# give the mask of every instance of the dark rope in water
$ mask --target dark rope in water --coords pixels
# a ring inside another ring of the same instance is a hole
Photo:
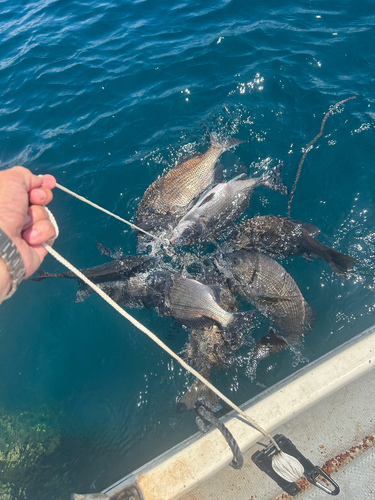
[[[357,99],[353,96],[352,96],[337,103],[333,105],[325,115],[322,121],[320,130],[317,136],[307,145],[305,149],[302,157],[299,164],[295,180],[291,191],[289,200],[287,208],[287,215],[290,219],[291,206],[296,188],[301,172],[302,168],[305,158],[308,153],[313,147],[314,143],[320,138],[323,132],[326,121],[332,112],[339,106],[351,100]]]
[[[243,464],[243,456],[239,447],[235,439],[231,433],[220,420],[217,419],[213,414],[211,410],[200,401],[195,402],[195,411],[197,415],[197,423],[199,428],[204,432],[208,430],[205,426],[203,422],[199,422],[198,419],[203,419],[213,424],[222,433],[230,448],[233,454],[233,460],[229,465],[236,469],[242,468]]]

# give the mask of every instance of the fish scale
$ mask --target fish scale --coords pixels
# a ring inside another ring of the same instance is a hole
[[[215,239],[222,235],[230,226],[249,206],[252,194],[257,187],[262,185],[285,194],[287,193],[287,188],[280,176],[283,164],[281,163],[270,171],[259,177],[252,178],[242,174],[227,182],[218,184],[208,192],[204,194],[192,208],[182,218],[172,232],[171,244],[175,244],[194,243],[211,238]]]
[[[289,273],[275,260],[259,252],[251,252],[242,251],[224,255],[217,259],[217,266],[232,279],[232,286],[236,293],[253,304],[263,315],[270,319],[278,334],[287,340],[290,345],[298,342],[302,334],[310,331],[315,323],[315,314],[304,298],[296,283]]]
[[[227,238],[222,247],[224,251],[253,250],[261,251],[270,255],[274,255],[280,258],[296,255],[302,255],[306,260],[310,261],[314,258],[325,260],[331,267],[332,271],[339,275],[343,280],[347,279],[352,266],[358,262],[358,260],[335,250],[318,241],[313,237],[320,234],[320,229],[312,224],[285,218],[280,216],[268,215],[264,216],[258,216],[247,220],[232,232]]]
[[[191,279],[178,277],[175,281],[170,291],[169,295],[171,312],[174,317],[185,323],[194,322],[199,326],[199,322],[205,327],[205,318],[210,318],[226,327],[233,319],[232,315],[220,307],[216,301],[211,288],[196,281]]]
[[[257,301],[257,306],[259,310],[264,311],[271,321],[278,329],[278,333],[290,339],[297,332],[304,333],[307,327],[306,323],[306,308],[307,304],[293,278],[284,270],[282,266],[275,261],[259,253],[255,257],[257,261],[255,277],[255,282],[253,287],[258,295],[263,293],[280,297],[280,299],[270,304],[266,301],[263,306],[261,297]]]
[[[200,154],[180,163],[162,177],[161,177],[148,187],[137,209],[137,224],[139,224],[149,217],[157,215],[162,216],[170,213],[181,216],[186,212],[192,202],[208,187],[214,182],[214,169],[217,161],[223,152],[237,145],[242,141],[232,138],[220,141],[214,135],[210,135],[211,141],[211,146],[204,154]]]

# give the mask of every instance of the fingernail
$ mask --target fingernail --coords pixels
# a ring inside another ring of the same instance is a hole
[[[35,229],[33,229],[30,234],[29,237],[31,241],[37,239],[39,235],[39,232]]]
[[[31,220],[31,216],[28,214],[27,214],[24,221],[24,225],[27,225]]]
[[[40,201],[44,202],[43,201],[47,198],[47,196],[44,190],[42,189],[39,190]]]

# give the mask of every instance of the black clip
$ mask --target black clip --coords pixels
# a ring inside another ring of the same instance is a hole
[[[340,489],[336,482],[319,467],[313,465],[308,459],[303,456],[290,440],[281,434],[278,434],[273,437],[282,451],[294,457],[300,462],[304,469],[304,475],[309,482],[331,495],[338,495]],[[284,479],[275,472],[272,466],[272,457],[278,452],[274,444],[270,444],[266,449],[254,453],[251,458],[256,465],[271,478],[285,491],[292,496],[294,496],[301,492],[301,488],[294,482],[289,482]],[[317,481],[318,476],[321,476],[335,488],[332,490],[325,485]]]

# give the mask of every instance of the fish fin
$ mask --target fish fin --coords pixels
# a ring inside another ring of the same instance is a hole
[[[287,301],[291,299],[291,297],[286,297],[275,294],[272,294],[264,292],[254,292],[254,296],[258,299],[263,300],[267,302],[272,302]]]
[[[204,215],[202,215],[199,217],[199,221],[203,227],[204,225],[205,229],[207,227],[206,218]]]
[[[281,339],[289,346],[295,345],[299,343],[303,334],[300,330],[298,331],[289,332],[287,331],[277,332],[275,335]]]
[[[213,291],[214,297],[217,303],[220,303],[221,293],[222,289],[220,285],[215,284],[211,284],[209,285],[212,291]]]
[[[353,265],[359,263],[359,260],[337,251],[325,245],[312,237],[306,237],[304,240],[304,246],[307,252],[316,256],[326,261],[330,266],[333,272],[339,275],[344,280],[348,278],[347,272],[349,273]]]
[[[219,145],[223,148],[223,152],[244,142],[243,140],[238,139],[231,137],[229,137],[223,140],[219,139],[218,135],[214,132],[210,132],[207,127],[203,124],[202,125],[206,130],[206,131],[209,135],[211,143],[211,145]]]
[[[47,278],[51,278],[56,277],[56,276],[57,275],[46,272],[41,269],[38,270],[39,277],[30,278],[31,280],[36,281],[41,281]]]
[[[206,132],[209,136],[211,140],[211,134],[207,126],[203,123],[201,123],[201,127],[205,129]]]
[[[272,342],[274,342],[278,340],[283,340],[282,338],[277,335],[275,329],[272,327],[270,327],[269,330],[268,335],[262,338],[270,338],[268,339]]]
[[[293,295],[283,296],[275,294],[271,294],[259,292],[255,294],[257,299],[263,300],[267,302],[271,302],[290,301],[294,299],[299,298],[299,295]]]
[[[282,338],[276,335],[275,329],[270,328],[268,335],[264,336],[258,341],[254,347],[251,357],[259,361],[279,352],[284,349],[288,346],[287,342]]]
[[[222,183],[224,178],[223,173],[224,167],[222,163],[221,163],[217,165],[214,170],[214,184]]]
[[[305,300],[304,306],[305,310],[305,315],[303,323],[298,327],[291,331],[285,325],[279,324],[277,330],[274,330],[274,334],[281,339],[282,339],[289,345],[294,345],[299,343],[301,339],[302,335],[306,335],[314,328],[316,321],[316,314]]]
[[[281,192],[283,194],[288,194],[288,189],[286,185],[280,175],[283,167],[283,163],[279,163],[279,164],[268,172],[262,175],[261,179],[263,185],[273,190]]]
[[[182,264],[180,269],[178,273],[179,277],[182,278],[187,278],[189,275],[186,264]]]
[[[225,141],[220,141],[220,142],[224,152],[244,142],[243,140],[238,139],[231,137],[224,140]]]
[[[104,246],[97,242],[96,241],[96,245],[98,249],[102,254],[111,258],[117,260],[124,256],[124,255],[120,248],[116,247],[114,252],[112,251],[108,248]]]
[[[195,404],[198,400],[202,400],[203,403],[213,411],[218,411],[220,408],[220,404],[216,394],[205,385],[200,380],[196,379],[192,385],[180,400],[177,406],[176,411],[180,413],[188,411],[194,409]],[[209,377],[205,377],[209,380],[210,381]]]
[[[110,249],[104,246],[97,242],[96,241],[96,245],[98,249],[103,255],[113,258],[116,258],[112,255],[114,255]]]
[[[316,315],[315,313],[308,303],[306,301],[305,306],[305,319],[303,327],[303,331],[302,333],[306,334],[310,332],[314,327],[316,322]]]
[[[333,272],[337,273],[343,280],[348,278],[347,272],[348,274],[351,269],[353,265],[359,263],[359,260],[356,259],[345,254],[339,252],[330,248],[327,248],[323,255],[324,260],[329,264]]]
[[[206,196],[199,202],[198,207],[202,207],[203,206],[213,199],[215,196],[215,192],[212,192]]]
[[[211,144],[212,145],[220,143],[220,141],[216,132],[210,132],[209,128],[204,124],[202,122],[201,126],[205,129],[206,132],[209,136]]]

